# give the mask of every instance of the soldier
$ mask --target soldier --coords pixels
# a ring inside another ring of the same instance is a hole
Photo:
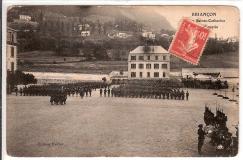
[[[170,99],[173,99],[175,94],[174,93],[173,89],[171,92],[170,90]]]
[[[85,92],[86,98],[88,95],[88,90],[89,89],[85,88]]]
[[[84,92],[82,88],[80,91],[80,97],[83,98],[84,96]]]
[[[186,100],[188,100],[189,96],[189,92],[187,90],[186,95]]]
[[[165,91],[162,92],[163,99],[165,99]]]
[[[21,97],[23,93],[23,89],[21,88],[20,88],[20,93]]]
[[[167,99],[169,99],[170,93],[169,95],[169,91],[166,92]]]
[[[106,93],[107,91],[105,87],[104,91],[104,95],[106,98]]]
[[[181,91],[182,100],[184,100],[184,96],[185,96],[184,90]]]
[[[110,97],[110,89],[109,87],[107,93],[108,91],[108,97]]]
[[[197,134],[198,132],[198,152],[201,156],[201,151],[204,141],[205,137],[205,133],[202,128],[203,128],[203,125],[201,124],[197,126],[199,127]]]
[[[16,86],[15,89],[16,97],[18,94],[18,88]]]
[[[102,97],[102,96],[103,91],[101,87],[100,89],[100,97]]]
[[[112,87],[111,91],[111,95],[113,98],[114,94],[114,91]]]
[[[90,87],[88,90],[89,92],[90,98],[91,96],[92,91]]]

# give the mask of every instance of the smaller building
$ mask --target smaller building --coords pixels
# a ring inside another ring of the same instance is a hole
[[[109,82],[109,76],[105,74],[87,74],[69,73],[65,73],[47,72],[23,72],[26,73],[33,74],[37,80],[37,84],[66,84],[70,83],[87,82],[100,82],[105,77]]]
[[[81,37],[89,37],[90,35],[90,31],[81,31]]]
[[[7,65],[6,67],[7,71],[13,72],[17,70],[17,31],[13,29],[8,27],[7,30],[7,36],[6,53],[6,65]]]
[[[31,21],[31,16],[25,15],[19,15],[19,19],[22,20],[27,21]]]
[[[128,34],[123,32],[118,32],[117,35],[118,38],[127,38],[128,36]]]
[[[182,68],[182,77],[185,78],[190,78],[204,80],[215,80],[220,79],[222,80],[226,78],[239,78],[239,72],[238,68]]]
[[[82,24],[78,25],[78,27],[80,31],[84,31],[89,30],[90,26],[89,24]]]
[[[142,37],[154,40],[155,38],[155,34],[152,32],[151,32],[146,31],[142,33]]]
[[[114,84],[119,84],[127,82],[128,78],[128,72],[126,71],[112,71],[109,75],[110,81]]]

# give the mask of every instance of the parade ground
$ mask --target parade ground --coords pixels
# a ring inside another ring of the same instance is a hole
[[[49,101],[51,97],[43,96],[23,96],[7,95],[7,150],[9,155],[14,156],[70,156],[74,157],[83,156],[143,156],[155,157],[180,156],[199,156],[197,152],[197,134],[198,124],[203,123],[203,115],[206,102],[215,114],[216,106],[222,109],[228,117],[227,125],[230,131],[235,136],[235,129],[234,125],[237,125],[239,120],[239,108],[237,103],[213,95],[214,90],[189,89],[190,96],[188,101],[184,100],[149,99],[143,98],[100,97],[98,91],[93,92],[91,97],[85,97],[82,99],[78,96],[68,97],[66,105],[51,105]],[[207,138],[203,149],[203,156],[213,156],[213,149],[208,143],[209,138]]]

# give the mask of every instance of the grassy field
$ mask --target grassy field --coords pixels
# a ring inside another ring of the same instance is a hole
[[[19,53],[18,58],[22,63],[18,67],[20,70],[32,72],[54,72],[77,73],[84,73],[105,74],[109,73],[114,70],[127,70],[127,61],[83,61],[82,57],[65,57],[56,56],[55,53],[46,51],[42,52],[38,51]],[[220,55],[214,54],[216,55],[202,55],[200,62],[198,66],[194,66],[175,57],[171,55],[171,70],[178,70],[183,67],[201,67],[224,68],[239,68],[239,54],[235,52],[231,52],[229,53],[225,53]],[[64,59],[65,58],[65,62]]]

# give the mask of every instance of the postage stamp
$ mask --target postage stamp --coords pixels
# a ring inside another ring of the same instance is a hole
[[[183,19],[175,36],[170,46],[169,51],[172,54],[186,61],[195,65],[197,65],[199,61],[201,55],[203,51],[207,41],[209,34],[209,29],[198,24],[194,22],[189,19],[185,18],[186,19]]]

